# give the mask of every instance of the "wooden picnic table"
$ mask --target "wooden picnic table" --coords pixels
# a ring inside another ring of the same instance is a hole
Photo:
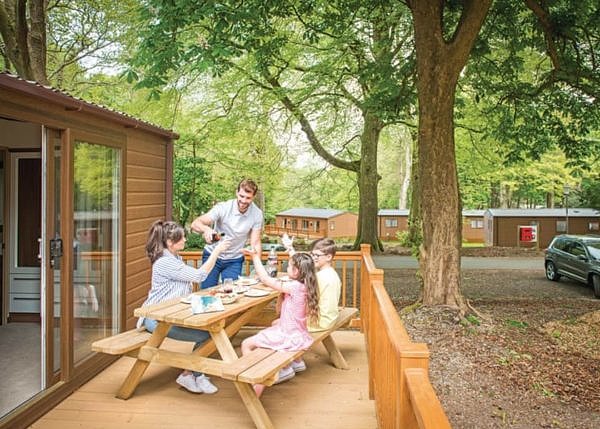
[[[235,303],[225,305],[225,311],[197,314],[192,314],[191,305],[176,299],[157,304],[139,308],[134,311],[135,316],[155,319],[158,323],[156,329],[146,343],[140,349],[136,361],[119,390],[117,397],[124,399],[131,397],[150,363],[155,362],[178,368],[200,371],[215,376],[232,380],[243,402],[257,427],[262,428],[272,428],[273,426],[262,404],[253,389],[252,383],[239,381],[235,363],[240,360],[230,340],[243,326],[266,307],[266,306],[281,293],[260,284],[252,288],[268,290],[268,294],[260,297],[241,296]],[[194,351],[185,353],[159,349],[169,330],[173,325],[208,331],[213,339]],[[221,359],[207,357],[217,348]],[[196,294],[208,294],[210,289],[204,289]]]

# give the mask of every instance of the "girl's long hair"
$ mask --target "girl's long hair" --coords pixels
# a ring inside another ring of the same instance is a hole
[[[295,253],[291,258],[294,265],[298,269],[299,275],[297,280],[303,283],[307,290],[306,303],[308,320],[311,325],[317,325],[319,318],[319,291],[314,262],[311,256],[306,253]]]
[[[168,239],[175,243],[179,241],[184,237],[185,233],[184,229],[178,224],[176,222],[170,221],[156,220],[151,226],[148,233],[146,248],[146,253],[152,264],[163,255],[164,248],[167,248],[167,239]]]

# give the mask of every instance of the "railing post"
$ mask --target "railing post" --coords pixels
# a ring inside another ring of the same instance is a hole
[[[397,398],[397,411],[396,415],[397,423],[395,427],[400,428],[419,428],[410,399],[410,393],[407,384],[405,369],[414,368],[420,368],[428,371],[430,353],[426,344],[420,343],[409,343],[400,352],[400,359],[398,377],[399,394]]]

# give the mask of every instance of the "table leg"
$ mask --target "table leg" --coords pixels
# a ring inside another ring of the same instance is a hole
[[[137,359],[119,390],[116,397],[124,400],[130,398],[137,387],[142,377],[150,362]],[[170,328],[169,324],[163,322],[159,322],[152,335],[145,345],[158,348],[164,340]]]
[[[247,383],[238,382],[234,382],[234,384],[253,421],[258,429],[275,429],[270,419],[251,385]]]
[[[242,327],[246,325],[246,323],[262,311],[270,302],[270,300],[254,307],[248,311],[242,314],[225,327],[226,336],[230,338],[237,334]],[[207,341],[193,352],[201,356],[210,356],[217,348],[214,341]]]
[[[258,429],[275,429],[262,404],[250,384],[236,381],[235,380],[234,384],[242,400],[255,424]],[[224,362],[231,362],[237,360],[238,357],[225,330],[220,328],[219,330],[209,331]]]
[[[348,365],[332,337],[330,335],[322,340],[322,342],[328,352],[330,359],[335,367],[339,369],[349,369]]]

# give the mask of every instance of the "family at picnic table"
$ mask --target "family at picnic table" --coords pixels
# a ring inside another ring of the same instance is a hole
[[[311,242],[310,253],[294,252],[293,239],[284,234],[281,240],[289,255],[287,270],[288,281],[270,277],[261,262],[261,236],[264,213],[253,202],[258,190],[256,183],[249,179],[243,179],[238,185],[235,199],[218,203],[207,212],[194,220],[191,225],[191,230],[202,234],[206,243],[202,257],[202,265],[198,268],[191,267],[184,262],[178,253],[184,248],[186,240],[184,228],[175,222],[156,220],[149,229],[146,251],[152,265],[151,289],[142,307],[177,298],[186,297],[192,292],[192,282],[200,283],[203,289],[219,284],[219,279],[237,279],[242,272],[245,255],[252,257],[255,273],[262,284],[280,292],[276,307],[279,317],[268,327],[242,341],[241,350],[244,355],[259,347],[280,351],[298,351],[307,350],[313,342],[310,332],[325,330],[334,324],[339,314],[338,304],[341,292],[341,281],[332,263],[336,250],[335,242],[327,237]],[[175,381],[190,392],[211,394],[219,391],[207,376],[199,372],[184,370]],[[177,340],[194,342],[194,350],[211,338],[207,331],[177,326],[172,326],[166,336]],[[307,368],[302,358],[279,370],[275,384],[288,380]],[[138,327],[154,332],[158,322],[147,318],[139,318]],[[253,387],[259,398],[266,386],[258,384]]]

